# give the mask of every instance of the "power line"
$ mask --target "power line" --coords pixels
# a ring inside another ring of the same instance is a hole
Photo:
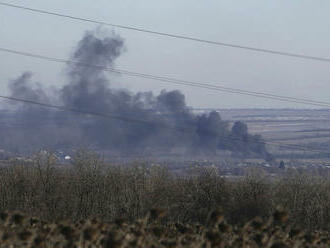
[[[119,120],[128,122],[132,122],[154,126],[159,126],[163,128],[172,129],[178,131],[191,132],[194,130],[187,129],[183,127],[180,129],[177,127],[173,127],[159,123],[153,122],[146,120],[137,119],[111,113],[107,113],[107,114],[82,110],[49,104],[50,103],[43,103],[31,100],[23,99],[7,96],[0,95],[0,98],[13,101],[21,102],[29,104],[36,105],[43,107],[57,109],[59,110],[72,112],[89,115],[94,116]],[[278,142],[267,142],[253,141],[256,143],[265,144],[273,146],[283,147],[306,151],[323,152],[328,152],[328,149],[315,149],[311,147],[302,146],[298,145],[290,144],[286,144]],[[241,139],[236,139],[233,137],[228,138],[223,136],[222,139],[233,141],[231,140],[235,140],[242,141]],[[52,60],[58,62],[60,61]]]
[[[163,124],[164,123],[155,122],[134,118],[124,116],[111,113],[106,113],[108,114],[103,113],[81,110],[73,108],[62,106],[54,105],[47,103],[13,97],[0,95],[0,98],[13,101],[20,102],[28,104],[36,105],[42,107],[55,109],[63,111],[71,112],[88,115],[93,116],[110,119],[114,119],[128,122],[135,123],[144,124],[152,126],[158,126],[162,128],[170,129],[175,130],[181,132],[194,132],[195,130],[189,128],[183,127],[175,127]],[[263,144],[267,145],[293,149],[297,150],[318,152],[322,153],[330,151],[327,149],[316,149],[312,147],[298,145],[292,144],[287,144],[278,142],[258,141],[254,140],[253,143],[259,144]],[[221,137],[221,139],[229,141],[238,141],[242,142],[243,140],[239,138],[231,137]]]
[[[15,50],[0,47],[0,51],[19,55],[36,58],[53,62],[69,64],[73,64],[79,66],[85,67],[89,67],[100,70],[114,72],[130,76],[160,81],[173,84],[207,89],[211,90],[224,92],[242,95],[246,95],[256,97],[280,101],[296,103],[316,106],[321,107],[330,107],[330,102],[319,101],[307,99],[284,96],[260,92],[250,91],[239,89],[231,88],[213,84],[194,81],[183,80],[175,78],[161,76],[130,71],[120,69],[116,69],[102,65],[95,65],[76,61],[45,56],[37,54]]]
[[[106,118],[110,118],[119,120],[124,121],[132,122],[136,122],[144,124],[153,125],[164,126],[162,123],[155,123],[148,121],[140,119],[132,118],[120,115],[118,115],[110,113],[105,114],[103,113],[88,111],[83,111],[78,109],[72,108],[70,108],[63,106],[54,105],[46,103],[43,103],[36,101],[12,97],[0,95],[0,98],[13,101],[21,102],[29,104],[36,105],[43,107],[56,109],[64,111],[75,112],[75,113],[84,114],[88,115],[101,117]],[[171,127],[165,126],[169,128]]]
[[[43,107],[56,109],[64,111],[72,112],[82,114],[93,116],[110,119],[114,119],[123,121],[149,125],[152,126],[158,126],[162,128],[169,129],[182,132],[194,132],[194,130],[183,127],[175,127],[167,125],[162,123],[139,119],[134,118],[130,118],[125,116],[109,113],[106,114],[97,112],[86,111],[67,107],[63,106],[59,106],[46,103],[37,102],[37,101],[23,99],[19,98],[4,96],[0,95],[0,99],[1,98],[13,101],[21,102],[29,104],[37,105]],[[316,149],[312,147],[293,144],[287,144],[279,142],[267,141],[253,141],[254,143],[280,147],[306,151],[323,152],[329,152],[329,149]],[[228,141],[232,141],[234,140],[238,141],[242,141],[242,139],[233,137],[220,137],[223,139]]]
[[[258,52],[271,54],[292,57],[303,59],[314,60],[324,62],[330,62],[330,58],[320,57],[294,53],[275,50],[270,49],[266,49],[235,44],[209,40],[188,36],[168,33],[162,32],[141,28],[105,22],[92,19],[73,16],[49,11],[11,4],[3,2],[0,2],[0,5],[28,11],[38,13],[56,16],[83,22],[87,22],[97,24],[109,26],[117,28],[130,30],[140,32],[147,33],[155,35],[168,37],[177,39],[181,39],[186,40],[214,45],[227,47],[248,50],[255,52]]]
[[[131,76],[136,76],[168,82],[192,86],[219,90],[219,88],[226,92],[249,95],[260,97],[265,97],[270,99],[274,99],[282,101],[288,101],[288,99],[297,100],[292,102],[295,102],[309,104],[315,103],[313,105],[323,106],[325,105],[329,107],[330,103],[310,100],[302,99],[291,97],[287,97],[258,92],[244,91],[243,90],[211,85],[189,81],[151,75],[115,69],[97,65],[91,65],[79,62],[54,58],[17,51],[1,48],[2,51],[43,59],[56,62],[77,64],[79,66],[86,66],[109,71],[117,72]],[[297,57],[307,59],[311,59],[330,62],[330,59],[296,54],[289,53],[271,50],[262,49],[218,42],[211,41],[190,37],[176,35],[153,31],[126,26],[95,21],[95,20],[81,18],[40,10],[28,8],[24,7],[0,2],[0,5],[28,10],[41,13],[48,14],[84,21],[113,26],[115,27],[129,29],[137,31],[150,33],[174,38],[178,38],[212,44],[244,49],[261,52],[266,52],[280,55]],[[96,116],[131,122],[136,122],[146,124],[158,125],[169,128],[173,128],[171,127],[165,126],[160,123],[152,123],[148,121],[125,117],[117,115],[83,111],[66,107],[47,104],[29,100],[21,99],[5,96],[0,96],[0,98],[38,105],[44,107],[53,108],[61,110]],[[257,142],[257,143],[303,149],[313,149],[303,146],[271,142]],[[235,140],[232,136],[229,140]],[[329,151],[327,150],[323,150],[320,152]]]

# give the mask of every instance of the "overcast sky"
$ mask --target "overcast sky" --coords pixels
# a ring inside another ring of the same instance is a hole
[[[330,58],[330,0],[278,0],[274,1],[256,0],[194,0],[99,0],[95,1],[89,0],[35,0],[15,1],[5,0],[10,3],[118,24],[134,26],[152,30],[196,37],[211,40],[255,47]],[[139,72],[173,77],[190,80],[208,82],[223,86],[330,102],[330,64],[320,62],[253,52],[249,51],[163,37],[126,30],[114,29],[125,41],[126,50],[116,63],[117,68]],[[85,31],[96,29],[97,25],[0,6],[0,46],[2,47],[62,58],[67,58],[83,35]],[[115,87],[127,88],[134,92],[152,90],[156,93],[163,89],[178,89],[185,93],[188,105],[195,107],[228,108],[281,108],[286,107],[305,108],[311,106],[276,101],[182,86],[176,86],[139,78],[131,78],[123,75],[114,79],[112,83]],[[24,71],[33,71],[35,81],[50,86],[60,86],[65,80],[64,65],[0,52],[0,90],[5,93],[8,80],[16,78]]]

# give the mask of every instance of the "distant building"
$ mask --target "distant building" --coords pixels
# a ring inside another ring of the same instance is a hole
[[[64,158],[66,161],[71,160],[71,157],[67,155],[67,156],[64,157]]]

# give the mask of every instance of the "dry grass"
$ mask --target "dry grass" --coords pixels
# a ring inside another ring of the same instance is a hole
[[[106,222],[96,219],[92,219],[74,222],[45,222],[35,218],[30,218],[18,213],[8,213],[4,212],[0,214],[0,247],[106,247],[210,247],[260,247],[273,248],[296,247],[330,247],[330,234],[326,232],[306,232],[300,229],[292,228],[286,223],[288,218],[287,213],[281,210],[275,211],[273,215],[267,219],[255,218],[241,226],[228,225],[220,211],[212,211],[204,225],[194,224],[186,224],[177,222],[164,225],[160,223],[166,212],[159,209],[152,209],[144,218],[130,222],[120,219],[110,222]]]

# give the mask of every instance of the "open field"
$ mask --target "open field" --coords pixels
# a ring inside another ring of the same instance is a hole
[[[276,134],[280,136],[286,136],[289,134],[301,133],[299,134],[304,135],[311,133],[315,134],[319,132],[323,134],[326,133],[330,133],[330,110],[319,110],[297,109],[228,109],[218,110],[223,119],[231,121],[231,122],[239,120],[248,123],[249,129],[252,132],[267,135],[264,137],[270,137]]]
[[[252,133],[262,135],[266,141],[273,142],[280,142],[286,144],[309,146],[318,149],[330,148],[330,110],[324,109],[315,110],[303,109],[224,109],[219,111],[219,112],[223,119],[233,122],[239,120],[248,124],[249,130]],[[275,147],[269,146],[269,150],[275,154],[280,158],[283,154],[286,158],[288,153],[298,154],[302,153],[293,149],[291,150],[286,148],[281,150]],[[314,154],[308,150],[303,153],[304,158]]]
[[[248,124],[248,129],[251,134],[260,134],[268,142],[281,143],[287,145],[296,145],[309,147],[312,149],[299,150],[291,148],[267,145],[267,149],[279,159],[297,158],[306,159],[323,158],[328,161],[330,157],[330,153],[327,149],[328,147],[330,152],[330,110],[287,109],[221,109],[216,111],[218,111],[222,119],[229,122],[229,126],[232,126],[235,121],[242,121]],[[150,148],[139,154],[125,154],[125,156],[109,148],[107,149],[98,147],[90,144],[78,143],[73,147],[68,147],[62,144],[49,149],[51,149],[71,154],[73,150],[81,145],[96,150],[112,161],[118,160],[122,162],[131,161],[135,159],[153,160],[166,160],[170,158],[173,160],[179,160],[200,159],[191,157],[195,154],[184,155],[185,151],[179,147],[172,151],[157,149],[155,151]],[[13,129],[26,130],[25,124],[20,126],[15,126],[15,122],[8,126],[9,120],[14,117],[10,115],[4,115],[3,124],[7,131]],[[215,158],[209,154],[206,159],[230,158],[230,151],[224,152],[219,151]],[[52,123],[51,120],[45,120],[41,123],[44,128],[52,128],[57,123]],[[9,152],[15,151],[15,141],[14,143],[7,147]],[[325,152],[312,152],[313,148],[317,150],[322,150]],[[15,138],[15,131],[11,136],[10,140]],[[198,113],[205,111],[194,111]],[[33,151],[32,147],[28,153]],[[41,148],[39,146],[33,150]],[[237,157],[234,151],[234,157]],[[15,152],[11,156],[15,156]]]

